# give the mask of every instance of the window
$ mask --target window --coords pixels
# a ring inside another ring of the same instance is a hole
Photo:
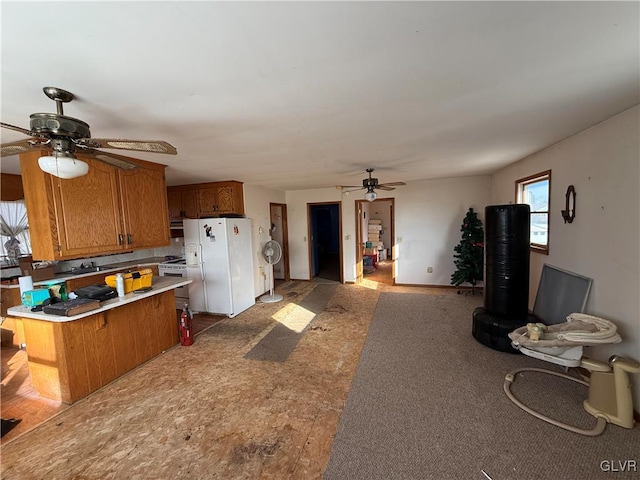
[[[21,255],[27,254],[31,252],[30,238],[26,211],[23,199],[16,201],[4,201],[0,202],[0,256],[2,257],[3,263],[12,265],[17,263],[17,258]]]
[[[530,245],[532,250],[547,254],[549,250],[549,225],[551,170],[549,170],[524,178],[516,180],[516,202],[530,205],[531,214],[530,225]]]

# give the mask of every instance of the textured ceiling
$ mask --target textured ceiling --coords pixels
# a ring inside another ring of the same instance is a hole
[[[73,92],[78,98],[65,107],[65,114],[88,122],[94,137],[166,140],[178,148],[178,156],[122,153],[169,165],[166,182],[175,184],[233,179],[283,190],[329,187],[338,184],[359,184],[367,167],[374,167],[381,183],[489,173],[640,103],[639,2],[250,2],[43,2],[3,2],[1,11],[2,43],[1,121],[26,128],[31,112],[55,112],[55,105],[42,92],[43,86],[57,86]],[[16,157],[3,158],[2,172],[19,173]],[[18,132],[2,130],[2,142],[24,139]]]

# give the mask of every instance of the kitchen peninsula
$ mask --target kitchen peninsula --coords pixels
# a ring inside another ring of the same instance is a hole
[[[40,312],[33,312],[22,305],[8,308],[8,315],[19,318],[23,321],[29,369],[33,385],[39,395],[70,404],[86,396],[178,343],[177,323],[173,289],[188,284],[192,280],[169,277],[153,277],[152,290],[142,293],[130,293],[121,298],[116,298],[102,302],[100,308],[70,317],[51,315]]]

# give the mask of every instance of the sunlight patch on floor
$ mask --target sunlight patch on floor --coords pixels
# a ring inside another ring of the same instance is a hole
[[[363,278],[359,285],[373,290],[377,290],[379,286],[379,284],[377,281],[369,280],[365,278]]]
[[[289,303],[272,316],[273,319],[290,329],[298,333],[302,332],[315,316],[315,313],[304,308],[299,305],[293,303]]]

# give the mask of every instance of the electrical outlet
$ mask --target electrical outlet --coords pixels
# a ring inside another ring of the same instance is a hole
[[[433,273],[433,267],[429,266],[428,268],[427,266],[427,273]]]

